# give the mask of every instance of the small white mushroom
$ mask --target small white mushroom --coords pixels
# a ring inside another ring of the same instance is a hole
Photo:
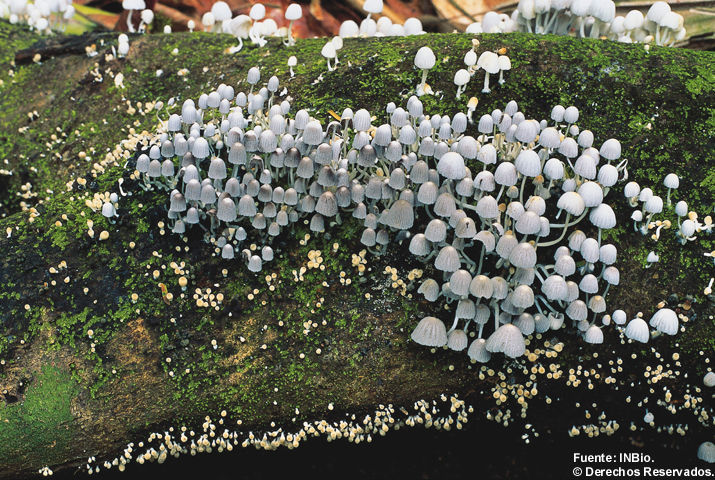
[[[426,80],[429,69],[433,68],[436,62],[436,58],[431,48],[424,46],[417,51],[414,61],[415,66],[422,71],[422,76],[421,81],[417,88],[417,94],[420,96],[426,93],[425,87],[426,85]]]

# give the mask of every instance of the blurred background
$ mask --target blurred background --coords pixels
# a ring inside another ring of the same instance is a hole
[[[462,31],[471,23],[481,19],[483,14],[491,10],[509,14],[516,8],[518,2],[514,0],[384,0],[384,9],[382,15],[388,16],[394,23],[403,23],[408,17],[417,17],[422,21],[425,31],[432,32]],[[303,10],[303,17],[294,24],[293,33],[300,38],[337,35],[341,22],[351,19],[359,23],[366,14],[362,7],[365,0],[226,0],[234,15],[247,14],[254,3],[263,3],[266,8],[266,17],[275,20],[279,27],[288,25],[283,13],[290,3],[299,3]],[[155,20],[149,30],[160,33],[165,25],[170,25],[173,31],[187,30],[187,24],[193,19],[197,31],[202,28],[201,19],[203,14],[210,11],[215,0],[145,0],[146,7],[155,11]],[[715,0],[667,0],[672,9],[683,16],[688,34],[687,46],[694,48],[712,48],[715,29]],[[126,30],[126,14],[120,0],[73,0],[78,14],[86,23],[83,28],[91,28],[89,24],[101,29]],[[617,14],[624,15],[628,10],[637,9],[645,13],[655,0],[639,1],[617,1]],[[135,16],[139,22],[139,12],[135,11]]]

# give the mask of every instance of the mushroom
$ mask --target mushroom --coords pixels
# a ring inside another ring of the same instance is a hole
[[[288,64],[291,77],[292,79],[295,75],[293,69],[297,64],[297,58],[294,56],[290,56],[288,59],[287,64]]]
[[[243,45],[243,39],[247,38],[249,37],[252,24],[251,18],[245,15],[239,15],[230,20],[229,25],[229,31],[238,39],[239,43],[238,47],[233,47],[230,51],[231,53],[235,53],[241,50]]]
[[[302,9],[300,5],[295,3],[291,3],[287,8],[285,12],[285,17],[289,22],[287,39],[283,42],[288,46],[292,46],[295,44],[295,40],[292,34],[292,27],[294,22],[302,17]]]
[[[141,11],[141,21],[138,30],[140,33],[144,33],[147,25],[151,24],[154,18],[154,12],[149,9],[145,9]]]
[[[211,10],[214,20],[214,29],[216,29],[216,25],[220,24],[222,27],[224,22],[231,20],[232,16],[231,9],[227,3],[221,0],[219,0],[212,5]]]
[[[499,63],[499,58],[497,54],[493,52],[489,51],[484,51],[480,56],[477,63],[478,67],[483,69],[485,72],[485,76],[484,87],[481,93],[490,93],[489,82],[489,78],[490,74],[496,74],[500,72]]]
[[[383,0],[365,0],[363,5],[363,9],[368,12],[367,19],[371,19],[371,14],[378,14],[382,12],[383,8]]]
[[[511,62],[509,57],[505,55],[500,55],[498,58],[498,63],[500,74],[498,82],[500,85],[505,83],[503,75],[505,71],[511,70]]]
[[[455,85],[457,85],[457,89],[456,98],[459,99],[471,77],[468,71],[464,69],[460,69],[455,73],[454,80]]]
[[[679,178],[675,173],[671,173],[665,176],[664,185],[668,190],[667,196],[666,203],[669,207],[671,204],[671,200],[670,198],[671,190],[679,188]]]
[[[422,71],[422,76],[421,81],[416,90],[418,97],[427,93],[427,87],[426,80],[428,71],[435,66],[436,60],[434,53],[431,48],[424,46],[417,51],[414,60],[415,66]]]
[[[331,66],[330,61],[332,59],[336,59],[337,53],[333,44],[332,41],[328,41],[323,47],[321,51],[321,55],[325,58],[327,63],[328,71],[334,70],[335,66]]]
[[[421,345],[432,347],[441,347],[447,344],[448,339],[445,325],[442,321],[435,317],[427,316],[420,321],[410,336],[412,340]]]
[[[144,0],[123,0],[122,5],[123,9],[128,11],[127,18],[127,23],[128,31],[132,33],[135,32],[135,29],[132,22],[133,10],[142,10],[146,9],[146,6]]]

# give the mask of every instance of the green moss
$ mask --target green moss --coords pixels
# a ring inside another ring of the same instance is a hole
[[[0,405],[0,458],[4,459],[5,466],[20,462],[33,452],[43,451],[47,464],[65,461],[68,449],[71,445],[74,432],[71,425],[72,418],[71,403],[78,389],[77,383],[71,378],[70,373],[56,366],[45,364],[28,386],[24,401],[9,405]]]

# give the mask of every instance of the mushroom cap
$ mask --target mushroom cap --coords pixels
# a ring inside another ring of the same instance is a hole
[[[697,453],[697,457],[702,460],[708,463],[715,463],[715,444],[709,441],[706,441],[699,446]],[[656,3],[661,3],[660,1]]]
[[[509,57],[505,55],[500,55],[498,58],[498,66],[500,70],[507,71],[511,69],[511,62]]]
[[[411,334],[411,339],[421,345],[432,347],[441,347],[447,344],[448,339],[445,325],[442,321],[435,317],[427,316],[421,320]]]
[[[613,138],[605,141],[601,146],[599,153],[600,155],[608,160],[614,160],[618,159],[621,155],[621,145],[619,141]]]
[[[476,52],[474,50],[470,50],[465,54],[464,61],[465,65],[469,66],[473,66],[476,65],[478,57],[477,56]]]
[[[299,20],[302,16],[302,10],[301,6],[295,3],[291,3],[287,8],[285,12],[285,18],[290,21]]]
[[[565,300],[568,295],[568,287],[564,278],[559,275],[551,275],[545,279],[542,285],[542,291],[546,296],[548,300]],[[567,256],[563,256],[562,258]]]
[[[521,356],[525,351],[525,344],[523,336],[518,327],[512,324],[505,324],[500,327],[486,340],[485,347],[488,352],[500,352],[511,358],[515,358]]]
[[[625,311],[619,309],[619,310],[614,311],[611,317],[614,322],[618,325],[622,325],[626,323],[627,319],[627,317]]]
[[[468,342],[468,337],[464,330],[459,329],[455,329],[448,334],[448,338],[447,345],[449,349],[456,351],[461,351],[467,348]]]
[[[418,290],[418,293],[423,294],[426,300],[433,302],[437,299],[440,293],[440,288],[436,281],[428,277],[421,285]]]
[[[509,260],[512,265],[519,268],[533,268],[537,260],[536,252],[532,244],[527,242],[522,242],[515,246],[509,253]]]
[[[474,360],[481,363],[485,363],[489,361],[491,357],[491,353],[486,349],[486,339],[480,338],[473,341],[469,347],[467,353],[470,359]]]
[[[557,207],[564,210],[573,216],[577,216],[581,214],[585,208],[585,203],[582,197],[578,193],[574,192],[566,192],[561,195],[557,203]]]
[[[484,51],[480,56],[477,62],[477,65],[488,73],[493,74],[499,73],[500,72],[498,55],[496,53],[489,51]]]
[[[339,30],[339,34],[342,38],[357,37],[360,32],[359,27],[355,21],[351,20],[345,20],[340,26]]]
[[[436,62],[436,58],[432,49],[426,46],[422,46],[417,52],[414,59],[414,63],[417,68],[422,69],[430,69],[434,66]]]
[[[463,158],[459,153],[450,151],[444,154],[439,160],[437,166],[438,172],[443,176],[451,180],[460,180],[465,177],[466,171]]]
[[[122,6],[124,10],[143,10],[146,8],[145,1],[143,0],[123,0],[122,2]]]
[[[643,343],[647,343],[650,337],[650,332],[648,326],[645,321],[641,318],[635,318],[629,322],[625,330],[625,335],[629,338],[636,341]]]
[[[328,41],[323,47],[321,51],[321,55],[326,58],[331,59],[336,57],[336,51],[332,41]]]
[[[458,86],[462,86],[468,83],[471,77],[468,71],[464,69],[459,69],[455,74],[454,79],[454,83]]]
[[[213,4],[211,8],[211,12],[217,22],[221,22],[231,19],[232,15],[231,9],[227,3],[223,1],[219,0]]]
[[[585,342],[592,344],[602,344],[604,339],[603,333],[601,329],[596,325],[592,325],[584,332],[583,337]]]
[[[678,330],[678,318],[676,313],[672,310],[668,308],[661,308],[652,317],[649,323],[654,328],[659,331],[669,335],[675,335]]]
[[[589,215],[589,219],[594,226],[601,229],[610,229],[616,226],[616,219],[615,214],[611,207],[604,203],[602,203],[592,210]]]
[[[541,162],[537,153],[529,148],[520,152],[515,161],[515,167],[519,173],[528,177],[535,177],[541,174]]]
[[[626,15],[623,20],[623,26],[624,30],[628,31],[637,29],[642,27],[645,20],[643,14],[638,10],[630,10]]]
[[[672,173],[669,173],[664,179],[664,186],[665,186],[670,189],[677,189],[679,186],[679,178],[676,174]]]
[[[458,251],[452,245],[447,245],[441,249],[435,260],[434,267],[441,271],[450,272],[454,272],[460,268],[461,264]]]
[[[377,14],[382,12],[383,8],[383,0],[365,0],[363,5],[363,9],[369,13],[373,14]]]
[[[655,23],[659,23],[664,15],[671,11],[670,7],[667,2],[662,1],[658,1],[652,4],[646,15],[647,19]]]
[[[250,18],[257,21],[262,19],[265,17],[266,11],[265,6],[262,4],[258,3],[253,5],[249,13]]]

